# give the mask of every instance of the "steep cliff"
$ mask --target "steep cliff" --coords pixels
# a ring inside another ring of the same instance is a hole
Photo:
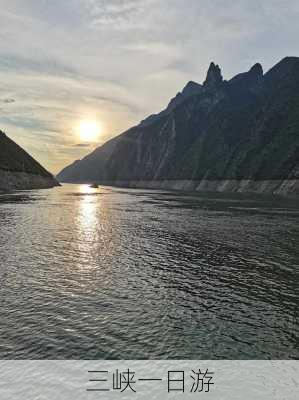
[[[219,66],[211,62],[205,82],[201,85],[194,83],[188,84],[184,90],[173,99],[165,110],[142,121],[139,125],[132,128],[98,148],[91,154],[67,167],[58,174],[58,179],[67,182],[85,182],[96,181],[100,183],[137,187],[171,188],[191,190],[233,191],[299,194],[299,57],[287,57],[280,62],[264,75],[261,64],[256,64],[247,72],[239,74],[229,81],[223,80]]]
[[[19,189],[31,189],[48,188],[59,185],[55,178],[27,153],[23,149],[10,139],[0,130],[0,191],[3,191]]]

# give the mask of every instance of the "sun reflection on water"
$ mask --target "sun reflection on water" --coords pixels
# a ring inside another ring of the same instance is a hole
[[[78,236],[79,236],[77,240],[78,246],[78,250],[88,257],[93,251],[95,246],[97,246],[98,240],[99,210],[101,203],[99,198],[96,194],[97,190],[89,187],[88,185],[81,185],[79,188],[80,195],[81,194],[78,206],[77,222]]]
[[[114,233],[114,227],[109,218],[110,212],[107,202],[105,200],[105,196],[106,190],[102,188],[92,188],[88,185],[80,185],[78,188],[78,201],[76,223],[76,248],[78,255],[78,263],[83,270],[98,268],[106,257],[111,257],[114,251]]]

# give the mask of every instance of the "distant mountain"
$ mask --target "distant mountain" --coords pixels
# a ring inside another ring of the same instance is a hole
[[[201,85],[191,82],[177,95],[161,113],[149,117],[117,137],[107,142],[84,158],[63,169],[56,177],[62,182],[96,182],[105,184],[134,187],[163,188],[206,191],[225,191],[258,192],[288,194],[299,194],[299,57],[286,57],[264,75],[261,64],[256,64],[247,72],[239,74],[228,81],[223,80],[219,66],[211,62],[205,82]]]
[[[18,145],[6,136],[4,132],[0,131],[0,191],[20,189],[31,189],[48,188],[59,185],[55,178]]]

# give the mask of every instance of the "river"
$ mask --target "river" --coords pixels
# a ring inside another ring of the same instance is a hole
[[[48,190],[26,191],[0,195],[0,358],[5,359],[272,359],[299,358],[299,205],[297,200],[266,196],[208,194],[126,189],[108,187],[90,188],[86,185],[66,185]]]

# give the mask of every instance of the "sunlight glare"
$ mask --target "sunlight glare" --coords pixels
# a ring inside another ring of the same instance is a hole
[[[94,120],[82,120],[79,125],[79,132],[81,140],[85,142],[92,142],[96,141],[101,132],[101,128],[98,122]]]

